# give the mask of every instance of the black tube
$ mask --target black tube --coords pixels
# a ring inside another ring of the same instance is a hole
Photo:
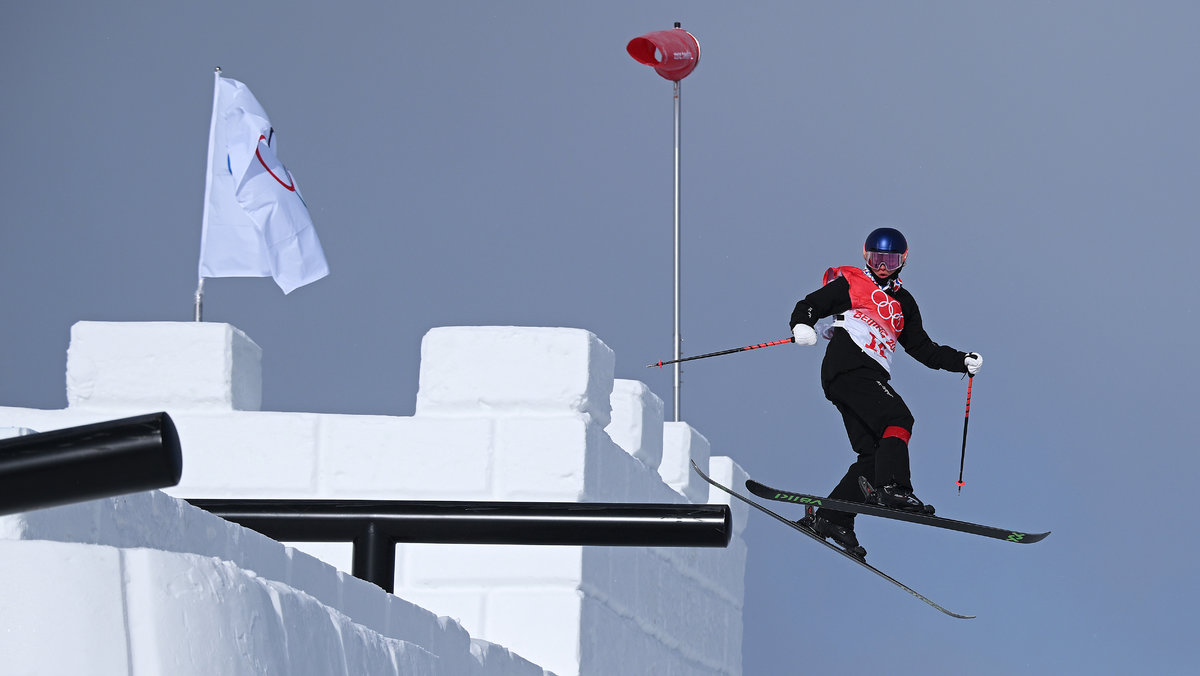
[[[708,547],[726,547],[733,531],[727,505],[701,505],[590,503],[461,502],[347,500],[259,500],[215,499],[190,501],[193,505],[279,540],[302,541],[348,541],[372,523],[395,542],[483,544]]]
[[[181,448],[174,424],[165,412],[151,414],[0,440],[0,515],[178,485],[182,472]]]
[[[728,505],[686,505],[658,504],[386,501],[193,499],[190,503],[228,520],[282,541],[354,542],[352,574],[392,592],[394,587],[395,545],[400,542],[414,543],[692,547],[726,547],[732,536],[732,518]]]
[[[375,523],[371,523],[353,539],[352,575],[359,578],[376,584],[390,593],[394,590],[395,556],[395,542],[382,533],[380,529]]]

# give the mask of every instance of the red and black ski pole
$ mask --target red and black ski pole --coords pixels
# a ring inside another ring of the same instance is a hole
[[[700,355],[682,358],[674,360],[661,361],[647,365],[647,367],[661,367],[668,364],[712,357],[741,352],[788,343],[794,342],[794,336],[789,338],[775,341],[757,344]]]
[[[958,490],[958,494],[961,495],[961,488],[965,483],[963,479],[963,469],[965,462],[965,451],[970,409],[973,380],[973,375],[969,375],[968,380],[968,389],[967,394],[962,447],[962,451],[960,459],[960,474],[957,482]]]

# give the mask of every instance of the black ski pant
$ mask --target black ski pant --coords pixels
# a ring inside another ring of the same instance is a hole
[[[911,481],[908,444],[914,420],[905,402],[877,370],[864,368],[842,373],[825,385],[825,394],[842,415],[848,437],[857,458],[830,494],[830,498],[858,502],[866,501],[858,481],[859,476],[865,477],[876,487],[894,483],[911,490]],[[821,508],[817,514],[832,523],[849,528],[853,528],[854,514]]]

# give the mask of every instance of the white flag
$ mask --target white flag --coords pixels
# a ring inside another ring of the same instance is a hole
[[[328,269],[322,248],[294,178],[276,156],[277,140],[267,115],[248,88],[239,81],[221,77],[218,72],[214,92],[214,105],[210,129],[208,167],[199,268],[199,277],[272,277],[285,293],[326,276]]]

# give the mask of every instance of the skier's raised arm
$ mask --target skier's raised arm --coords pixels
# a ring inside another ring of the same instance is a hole
[[[904,318],[904,328],[898,338],[907,353],[922,364],[932,369],[938,369],[960,373],[967,372],[966,361],[968,353],[935,343],[925,330],[919,308],[911,293],[902,288],[896,295],[901,304]]]

